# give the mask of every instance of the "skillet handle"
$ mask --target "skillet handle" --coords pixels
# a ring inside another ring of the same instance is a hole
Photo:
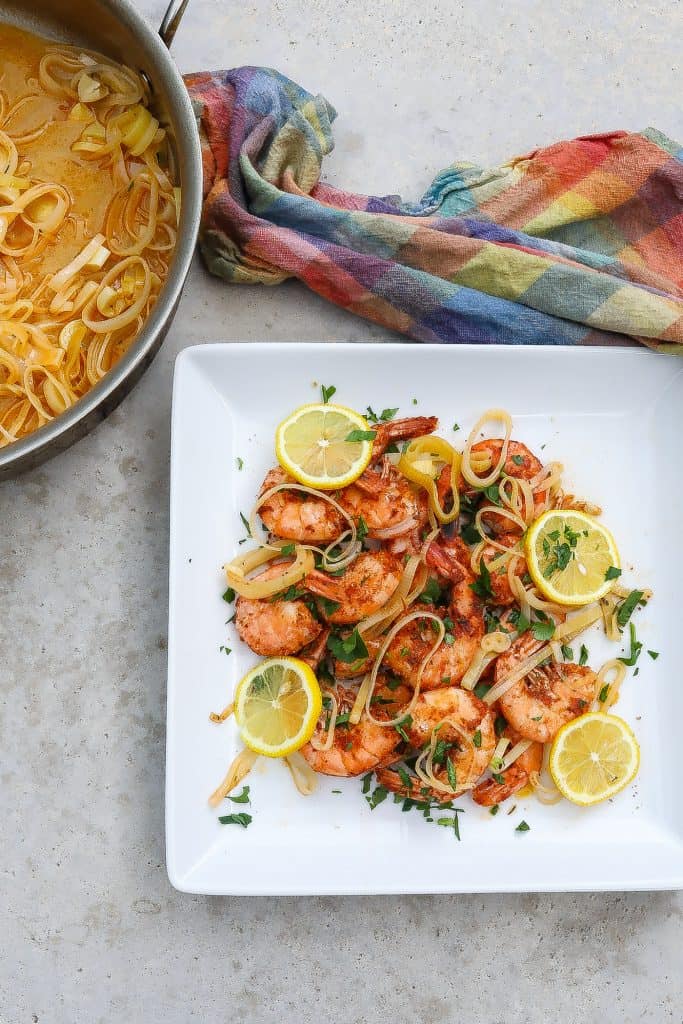
[[[170,0],[159,29],[159,35],[166,46],[170,48],[181,20],[190,0]]]

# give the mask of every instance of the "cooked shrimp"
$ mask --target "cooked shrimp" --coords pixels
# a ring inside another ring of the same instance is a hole
[[[443,577],[451,581],[450,602],[446,611],[437,611],[444,619],[446,636],[425,667],[421,680],[421,689],[427,690],[459,683],[473,660],[485,631],[482,603],[470,588],[475,579],[468,565],[459,561],[457,556],[467,553],[466,547],[459,537],[447,542],[451,547],[433,541],[427,552],[426,561]],[[420,666],[434,643],[433,621],[414,619],[398,631],[385,654],[385,663],[396,675],[414,683]]]
[[[377,460],[385,451],[390,444],[431,434],[438,427],[438,417],[410,417],[392,421],[379,423],[373,427],[375,434],[373,446],[373,461]]]
[[[428,505],[425,492],[417,490],[388,460],[383,460],[381,471],[367,469],[354,483],[340,491],[338,497],[339,504],[357,521],[362,516],[371,537],[384,537],[389,530],[392,537],[407,534],[424,526],[427,519]]]
[[[335,727],[333,742],[329,750],[318,750],[309,741],[300,751],[314,771],[333,776],[353,776],[362,775],[397,759],[397,752],[403,741],[398,732],[393,727],[376,725],[363,713],[358,724],[354,726],[347,721]],[[376,694],[391,703],[377,704],[373,709],[373,716],[379,719],[393,717],[397,710],[394,700],[408,702],[409,693],[397,694],[381,690]],[[337,686],[335,693],[338,703],[338,715],[349,713],[355,701],[356,691]],[[325,741],[327,734],[326,724],[328,712],[323,711],[313,737],[320,743]]]
[[[543,746],[539,743],[532,743],[530,747],[516,759],[510,767],[498,773],[503,778],[504,782],[498,782],[492,778],[480,782],[474,789],[472,793],[473,800],[479,805],[489,807],[502,803],[529,783],[531,773],[540,772],[543,756]],[[510,740],[511,747],[523,738],[508,726],[502,734]]]
[[[329,628],[322,629],[317,638],[300,650],[298,654],[298,658],[303,661],[316,673],[327,652],[327,641],[331,631]]]
[[[510,477],[529,481],[538,475],[544,467],[523,443],[511,440],[508,445],[507,455],[502,472]],[[483,440],[474,444],[471,449],[472,455],[481,454],[489,455],[492,465],[496,465],[501,454],[503,440],[499,438]],[[496,533],[510,533],[519,532],[512,522],[505,516],[492,513],[481,516],[486,525]],[[545,507],[546,491],[539,490],[534,493],[534,517],[539,516]],[[468,495],[476,494],[475,490],[469,489],[462,479],[460,485]]]
[[[438,742],[442,745],[441,764],[435,764],[434,775],[440,781],[447,782],[448,778],[446,760],[450,760],[456,774],[457,784],[457,794],[470,789],[487,769],[496,746],[495,717],[487,705],[472,693],[455,686],[420,694],[412,710],[409,723],[403,727],[411,747],[415,750],[422,750],[431,740],[434,730],[438,728]]]
[[[375,657],[381,645],[381,639],[370,639],[365,636],[364,640],[368,653],[368,657],[351,663],[345,662],[335,658],[333,665],[333,674],[336,679],[346,679],[357,678],[366,674],[371,668]]]
[[[497,700],[501,711],[512,727],[523,737],[541,743],[550,742],[562,726],[586,711],[595,696],[596,675],[590,668],[571,663],[552,663],[535,669],[509,689]],[[521,661],[538,650],[541,644],[529,634],[525,634],[512,644],[511,649],[497,659],[495,669],[495,682],[499,682]]]
[[[301,598],[289,601],[279,599],[255,599],[237,597],[235,623],[239,636],[255,653],[265,657],[280,657],[296,653],[304,646],[315,641],[323,628]],[[269,567],[253,579],[270,579],[279,575],[292,563],[292,559]]]
[[[515,604],[517,600],[511,589],[508,574],[509,562],[490,572],[490,583],[492,594],[491,602],[496,605],[503,606],[509,606]],[[487,544],[482,550],[482,559],[488,568],[492,562],[503,553],[491,544]],[[527,572],[527,565],[524,556],[520,553],[514,560],[513,574],[521,579]],[[513,549],[519,540],[518,535],[511,533],[500,534],[496,539],[499,543]]]
[[[362,552],[338,578],[317,570],[310,571],[304,579],[303,585],[313,593],[337,603],[339,607],[325,616],[332,624],[346,624],[355,623],[379,610],[391,599],[399,583],[402,573],[401,559],[385,551],[372,552]]]
[[[508,476],[531,481],[542,469],[542,464],[523,443],[509,440],[507,455],[502,472]],[[501,455],[503,440],[499,438],[481,440],[472,445],[471,451],[472,455],[489,455],[492,465],[496,465]]]
[[[330,543],[340,536],[349,526],[344,518],[328,501],[297,490],[283,490],[271,495],[259,508],[259,514],[268,530],[278,537],[303,543]],[[270,470],[263,481],[260,494],[278,485],[296,482],[279,467]]]

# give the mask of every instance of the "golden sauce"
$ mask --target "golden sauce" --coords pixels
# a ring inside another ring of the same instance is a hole
[[[49,273],[64,265],[82,248],[84,237],[91,237],[101,230],[107,208],[117,189],[110,175],[103,173],[97,163],[79,156],[70,149],[82,132],[82,123],[66,120],[71,103],[50,95],[40,88],[37,77],[39,63],[49,41],[12,26],[0,24],[0,89],[6,96],[8,110],[34,87],[36,94],[2,127],[13,135],[28,133],[38,125],[49,120],[46,130],[33,141],[20,144],[20,151],[25,163],[25,176],[39,182],[58,182],[66,188],[72,200],[73,230],[60,233],[59,239],[49,244],[42,253],[43,272]],[[82,221],[81,230],[77,231],[78,221]]]
[[[149,87],[138,74],[103,55],[54,42],[0,22],[0,447],[26,435],[66,410],[102,378],[134,340],[157,299],[168,270],[177,235],[179,193],[162,167],[167,151],[167,136],[149,108]]]

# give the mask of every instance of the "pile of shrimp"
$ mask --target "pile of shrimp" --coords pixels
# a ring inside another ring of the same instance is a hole
[[[334,504],[320,495],[286,487],[294,483],[281,468],[270,469],[263,482],[258,513],[272,543],[275,539],[316,549],[339,542],[351,518],[362,533],[362,545],[346,568],[332,572],[313,567],[294,589],[263,599],[237,597],[235,622],[240,638],[261,657],[297,656],[315,670],[323,695],[323,710],[313,737],[300,751],[313,772],[345,777],[375,773],[379,784],[407,799],[444,804],[468,792],[478,805],[492,808],[521,790],[549,792],[540,780],[545,750],[563,725],[591,708],[597,698],[598,675],[590,667],[563,660],[559,643],[544,643],[528,631],[529,621],[563,624],[568,610],[547,603],[530,583],[521,542],[525,528],[546,509],[563,507],[600,511],[561,492],[559,464],[545,465],[523,444],[509,437],[478,440],[474,430],[456,466],[460,514],[447,526],[436,520],[426,492],[399,471],[395,446],[433,433],[439,424],[435,417],[414,417],[377,424],[370,465],[354,483],[333,494]],[[382,622],[382,611],[391,607],[410,563],[420,592],[402,596],[398,611]],[[437,490],[443,504],[453,503],[451,465],[437,471]],[[274,579],[293,563],[281,557],[255,578]],[[531,662],[528,672],[509,685],[504,683],[522,664]],[[343,655],[345,639],[357,656],[351,661]],[[519,634],[515,625],[524,617],[527,626]]]

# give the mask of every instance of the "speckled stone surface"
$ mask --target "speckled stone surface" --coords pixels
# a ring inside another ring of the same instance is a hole
[[[675,894],[299,899],[220,899],[178,895],[168,885],[164,867],[163,800],[170,387],[174,356],[186,344],[221,339],[386,340],[388,333],[353,319],[292,284],[271,290],[225,288],[195,266],[169,339],[142,383],[110,419],[70,452],[16,482],[0,484],[1,803],[0,1024],[181,1024],[218,1020],[256,1023],[465,1021],[475,1024],[682,1021],[681,953],[683,898]],[[193,0],[173,48],[183,71],[245,63],[269,63],[327,97],[338,109],[337,150],[326,163],[326,177],[352,188],[417,196],[441,166],[457,158],[494,162],[561,137],[652,124],[683,139],[680,93],[681,3],[567,0],[561,4],[534,2],[363,0]],[[143,0],[143,12],[158,25],[165,0]]]

